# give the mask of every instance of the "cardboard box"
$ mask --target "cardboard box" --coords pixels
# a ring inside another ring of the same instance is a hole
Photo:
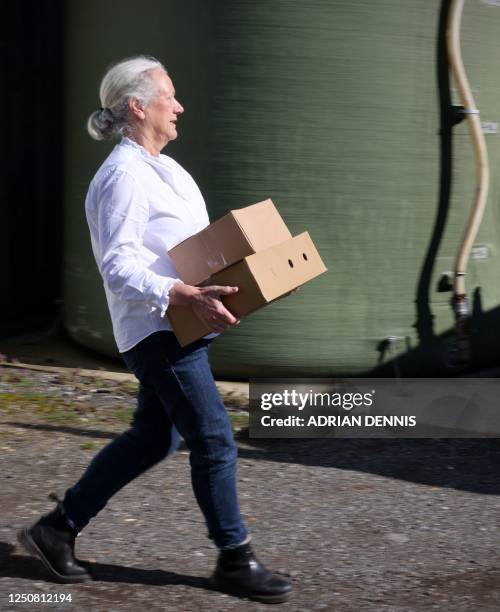
[[[223,298],[223,304],[238,318],[245,316],[279,298],[323,273],[327,270],[308,233],[304,232],[279,244],[245,257],[240,261],[213,275],[206,284],[238,286],[239,292]],[[177,306],[168,306],[167,315],[180,344],[184,346],[210,333],[210,329],[201,321],[189,307]]]
[[[214,274],[247,256],[287,240],[292,236],[271,199],[232,211],[171,249],[169,254],[181,278],[186,284],[195,285],[200,284]]]

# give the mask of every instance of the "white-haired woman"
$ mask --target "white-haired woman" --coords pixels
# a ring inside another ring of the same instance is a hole
[[[181,282],[167,252],[176,244],[205,227],[209,222],[203,197],[190,175],[171,158],[159,153],[177,134],[177,121],[184,109],[176,98],[174,86],[163,66],[154,58],[140,56],[117,63],[104,76],[100,89],[101,108],[90,116],[87,127],[91,136],[98,140],[123,137],[93,177],[86,199],[86,212],[95,260],[102,276],[117,345],[124,360],[140,381],[137,408],[130,428],[97,453],[80,480],[66,492],[53,511],[19,534],[20,542],[40,558],[55,577],[68,583],[89,579],[89,571],[74,558],[75,537],[119,489],[176,449],[179,431],[189,447],[193,490],[212,538],[220,551],[212,581],[218,589],[272,603],[287,600],[291,587],[288,581],[269,572],[255,557],[239,509],[236,487],[236,448],[226,410],[220,398],[207,359],[210,336],[183,348],[178,344],[165,316],[168,304],[187,305],[217,333],[239,322],[224,306],[220,297],[237,291],[236,287],[213,286],[201,288],[187,285]]]

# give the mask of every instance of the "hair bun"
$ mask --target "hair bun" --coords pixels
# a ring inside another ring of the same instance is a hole
[[[90,136],[96,140],[106,140],[113,137],[113,118],[109,110],[101,107],[101,108],[91,114],[87,122],[87,130]]]

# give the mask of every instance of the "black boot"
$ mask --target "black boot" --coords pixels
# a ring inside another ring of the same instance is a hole
[[[30,528],[24,528],[18,532],[18,540],[29,552],[40,558],[46,567],[58,581],[67,583],[81,582],[92,579],[87,570],[74,558],[74,546],[77,533],[67,522],[61,502],[58,501],[56,508],[48,514],[44,516]]]
[[[244,544],[234,549],[222,550],[219,555],[215,571],[211,579],[211,584],[217,589],[235,595],[267,603],[281,603],[288,599],[292,588],[289,580],[271,573],[256,557],[253,552],[250,544]]]

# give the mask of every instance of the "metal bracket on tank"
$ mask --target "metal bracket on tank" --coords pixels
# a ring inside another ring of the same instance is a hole
[[[453,126],[460,123],[466,118],[466,115],[479,115],[480,113],[479,109],[473,109],[475,108],[468,109],[461,105],[452,105],[450,108],[450,113]]]

